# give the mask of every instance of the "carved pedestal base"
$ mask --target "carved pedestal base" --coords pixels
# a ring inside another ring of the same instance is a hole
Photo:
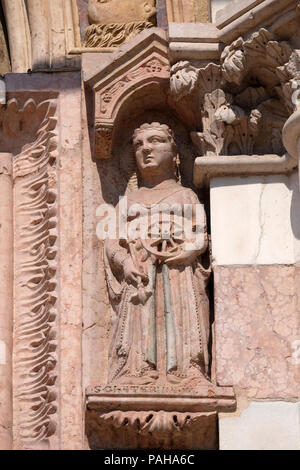
[[[217,411],[234,411],[236,404],[233,389],[211,385],[211,387],[204,386],[199,388],[181,391],[174,387],[152,386],[99,386],[87,390],[86,425],[86,432],[90,447],[94,449],[199,449],[217,449]]]

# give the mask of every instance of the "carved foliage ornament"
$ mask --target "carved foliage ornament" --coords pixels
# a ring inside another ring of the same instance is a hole
[[[17,100],[13,99],[8,102],[7,106],[1,109],[0,124],[0,132],[4,142],[9,135],[11,141],[14,136],[22,142],[26,142],[14,158],[13,166],[14,178],[15,220],[15,351],[15,428],[18,432],[16,442],[17,448],[26,449],[47,449],[50,445],[50,438],[56,433],[57,393],[55,382],[57,377],[56,337],[57,325],[56,263],[57,251],[56,243],[57,239],[56,189],[56,172],[54,151],[56,147],[55,131],[56,125],[56,100],[49,100],[38,103],[31,99],[26,102],[24,106],[20,107]],[[30,127],[21,125],[28,112],[31,116],[31,132],[36,126],[32,124],[39,122],[35,133],[28,132]]]
[[[100,419],[104,421],[110,420],[116,428],[126,425],[134,426],[136,424],[138,425],[141,433],[150,433],[154,432],[160,434],[167,434],[171,433],[175,430],[179,432],[183,430],[187,426],[195,419],[199,419],[199,413],[183,413],[177,412],[174,414],[163,411],[155,412],[157,411],[139,412],[129,412],[115,411],[108,413],[103,413]]]
[[[264,85],[268,87],[272,87],[278,83],[277,67],[284,65],[289,59],[292,53],[292,50],[288,43],[275,41],[273,35],[267,30],[263,28],[253,34],[249,40],[245,41],[241,38],[225,48],[221,56],[222,70],[224,76],[228,82],[232,82],[237,84],[241,84],[247,74],[252,72],[258,75]]]
[[[192,132],[192,138],[201,155],[233,155],[243,154],[250,155],[255,152],[261,154],[271,153],[282,154],[284,150],[281,139],[281,131],[290,111],[292,112],[291,97],[295,80],[299,75],[299,68],[296,63],[300,59],[287,43],[275,41],[271,33],[265,29],[255,32],[247,42],[240,38],[224,50],[221,59],[221,65],[210,64],[204,68],[193,67],[189,62],[180,62],[174,65],[171,70],[171,92],[180,109],[188,104],[194,109],[194,114],[202,116],[199,124],[203,128],[202,132]]]
[[[97,420],[98,427],[97,432],[102,444],[106,443],[112,448],[121,448],[128,447],[128,441],[133,445],[129,448],[148,448],[149,444],[153,448],[176,449],[195,449],[199,444],[200,438],[202,449],[213,449],[216,445],[215,439],[216,423],[216,413],[197,413],[193,412],[189,413],[158,411],[145,411],[133,412],[114,411],[109,413],[99,413]]]
[[[120,45],[129,40],[145,29],[153,27],[153,23],[146,21],[138,21],[140,22],[120,23],[115,23],[107,25],[99,24],[95,24],[88,27],[85,33],[85,41],[84,43],[85,47],[94,48],[116,47]]]
[[[188,413],[159,411],[116,411],[105,413],[93,411],[88,418],[88,440],[93,443],[93,448],[98,449],[159,449],[157,448],[170,449],[215,449],[217,445],[216,440],[216,413],[210,412],[198,413],[192,412]]]
[[[291,113],[299,109],[300,102],[299,98],[300,92],[300,57],[298,49],[292,53],[288,62],[282,66],[278,67],[276,71],[280,81],[281,85],[277,90],[282,97],[290,113]]]

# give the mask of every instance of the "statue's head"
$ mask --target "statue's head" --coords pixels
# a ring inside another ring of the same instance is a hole
[[[174,132],[166,125],[155,122],[150,124],[146,123],[134,131],[133,138],[133,143],[135,154],[138,172],[143,177],[151,178],[151,175],[165,174],[166,178],[175,177],[177,170],[177,149],[174,138]]]

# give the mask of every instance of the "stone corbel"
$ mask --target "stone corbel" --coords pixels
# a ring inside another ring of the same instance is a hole
[[[118,53],[105,54],[105,61],[99,60],[99,65],[96,71],[94,65],[95,53],[92,60],[89,64],[89,54],[86,54],[86,59],[83,63],[83,68],[85,80],[93,91],[94,97],[94,153],[97,158],[106,159],[111,157],[114,141],[116,124],[121,113],[128,105],[132,106],[135,100],[139,106],[138,102],[151,85],[162,86],[167,85],[170,77],[167,44],[165,33],[157,29],[153,29],[142,33],[122,47]],[[139,93],[139,100],[135,98],[135,93]]]
[[[87,438],[93,442],[94,448],[105,449],[118,449],[123,448],[142,449],[156,448],[177,449],[216,449],[216,435],[217,413],[222,412],[230,412],[236,410],[236,401],[233,389],[229,387],[219,387],[208,382],[197,387],[186,390],[181,390],[179,396],[177,387],[156,385],[144,386],[121,386],[115,385],[99,386],[88,388],[86,392],[86,398],[87,412],[86,416]]]

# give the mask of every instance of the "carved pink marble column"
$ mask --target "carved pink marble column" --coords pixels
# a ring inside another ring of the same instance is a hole
[[[0,411],[0,450],[9,450],[12,446],[12,342],[13,300],[13,213],[12,180],[12,155],[8,153],[0,153],[0,307]]]

